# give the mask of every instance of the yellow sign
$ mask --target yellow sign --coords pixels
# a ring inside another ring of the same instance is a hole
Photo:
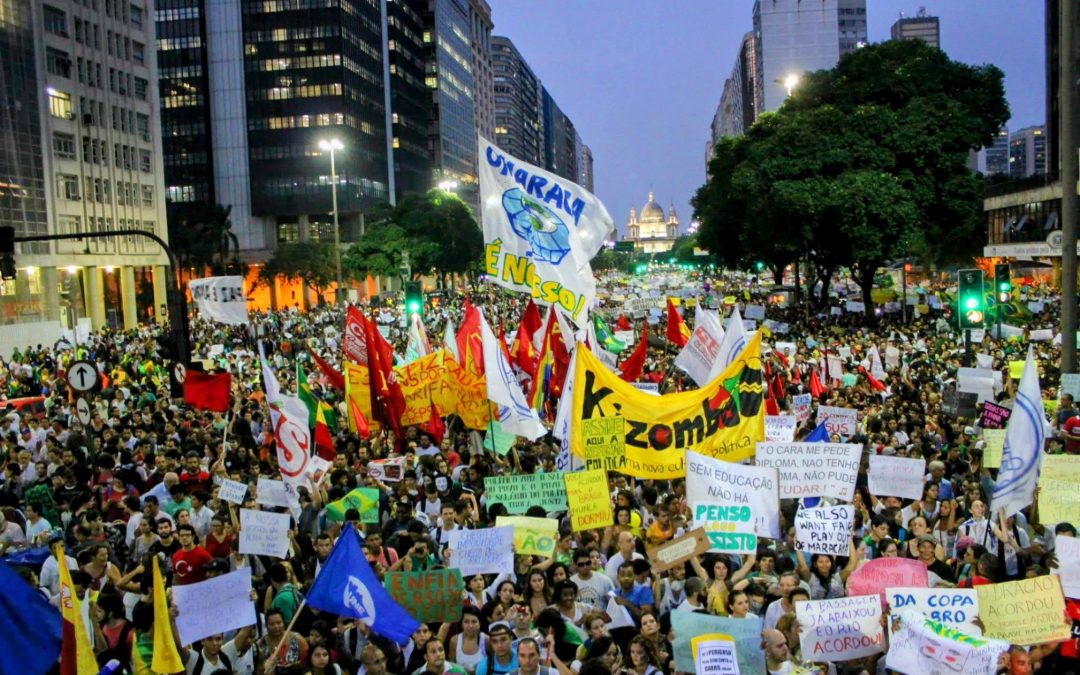
[[[515,553],[519,555],[538,555],[546,557],[550,556],[554,548],[558,530],[558,521],[555,519],[520,516],[507,517],[499,516],[496,522],[496,526],[514,526],[514,539]]]
[[[985,637],[1004,640],[1016,645],[1028,645],[1063,640],[1069,638],[1071,626],[1065,619],[1065,603],[1059,577],[1046,575],[1032,578],[977,586],[979,605],[979,617],[983,624]]]
[[[1080,483],[1080,456],[1068,455],[1044,455],[1042,462],[1041,479],[1049,479],[1065,481],[1072,481],[1076,483]]]
[[[579,531],[599,528],[611,525],[613,521],[613,510],[607,480],[607,472],[601,468],[577,472],[567,472],[563,474],[573,531]]]
[[[1080,495],[1075,482],[1041,478],[1038,482],[1039,492],[1038,503],[1040,523],[1053,524],[1064,522],[1073,523],[1080,522]]]
[[[582,422],[582,434],[585,451],[586,468],[622,471],[626,462],[625,453],[624,420],[620,415],[586,420]]]
[[[685,452],[691,450],[724,461],[739,461],[753,456],[757,442],[764,440],[765,409],[763,394],[759,333],[755,333],[744,350],[722,374],[700,389],[658,396],[640,391],[614,374],[587,349],[579,350],[575,373],[571,451],[579,457],[587,457],[585,425],[589,420],[618,416],[622,416],[626,463],[623,472],[636,477],[665,479],[685,476]]]
[[[357,430],[350,406],[355,403],[363,414],[373,432],[377,432],[381,426],[373,418],[371,406],[370,385],[368,367],[346,361],[344,365],[344,373],[346,384],[346,399],[348,410],[347,418],[349,430],[355,434]]]
[[[1021,379],[1025,363],[1024,360],[1008,361],[1010,377],[1015,380]]]
[[[1006,429],[983,429],[983,438],[985,442],[985,446],[983,450],[983,466],[986,468],[1000,468],[1004,444],[1006,433]]]

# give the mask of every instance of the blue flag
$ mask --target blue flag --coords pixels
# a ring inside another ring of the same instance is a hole
[[[61,647],[61,613],[48,602],[42,594],[28,583],[8,564],[0,562],[0,588],[4,589],[0,596],[0,625],[4,625],[4,630],[0,632],[0,674],[19,673],[46,673],[58,660]]]
[[[823,420],[804,440],[804,442],[830,442],[830,437],[824,421]],[[808,497],[803,499],[803,508],[815,508],[820,502],[820,497]]]
[[[376,633],[400,644],[407,642],[420,623],[392,598],[375,576],[366,559],[357,533],[350,524],[346,526],[334,548],[321,569],[307,597],[307,603],[316,609],[362,621]]]

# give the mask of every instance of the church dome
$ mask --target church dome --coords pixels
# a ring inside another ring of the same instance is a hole
[[[640,217],[642,220],[649,219],[658,219],[663,220],[665,216],[664,211],[655,201],[653,192],[650,191],[649,196],[649,201],[644,206],[641,211]]]

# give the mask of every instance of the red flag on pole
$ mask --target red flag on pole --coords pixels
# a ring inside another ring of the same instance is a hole
[[[354,363],[363,364],[367,362],[366,319],[359,309],[351,305],[348,307],[342,342],[342,347],[346,358]]]
[[[430,405],[430,410],[429,419],[424,427],[424,431],[431,435],[433,441],[436,446],[440,444],[445,434],[446,430],[445,422],[439,414],[433,402]]]
[[[369,439],[371,435],[370,426],[366,418],[360,408],[354,400],[350,399],[349,403],[354,422],[359,436],[363,439]]]
[[[227,373],[215,374],[209,374],[188,368],[183,385],[185,402],[197,409],[219,412],[228,412],[231,402],[231,374]]]
[[[632,325],[624,314],[620,314],[616,322],[616,325],[619,329],[624,331],[628,330],[632,330]]]
[[[317,365],[327,378],[330,385],[336,389],[345,392],[345,382],[343,374],[312,350],[308,350]]]
[[[631,382],[635,382],[641,377],[646,359],[647,354],[648,336],[648,324],[646,320],[643,325],[643,330],[641,340],[630,355],[623,362],[620,366],[620,376],[624,381]]]
[[[684,347],[687,343],[691,335],[691,331],[685,323],[672,302],[670,298],[667,299],[667,339],[679,347]]]

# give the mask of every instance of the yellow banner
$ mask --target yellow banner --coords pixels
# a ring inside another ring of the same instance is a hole
[[[1041,478],[1038,482],[1039,491],[1038,495],[1039,521],[1048,525],[1064,522],[1071,523],[1080,522],[1080,492],[1077,491],[1075,482]]]
[[[1033,578],[977,586],[979,605],[979,618],[983,624],[985,637],[1004,640],[1016,645],[1029,645],[1067,639],[1070,635],[1070,625],[1065,618],[1065,601],[1058,577],[1046,575]]]
[[[353,402],[357,405],[367,421],[373,433],[377,432],[382,427],[373,418],[371,404],[369,375],[367,367],[347,361],[344,362],[344,373],[346,384],[347,421],[350,432],[356,433],[357,431],[351,408]]]
[[[515,553],[519,555],[537,555],[549,557],[554,549],[558,530],[558,521],[555,519],[520,516],[498,516],[496,526],[514,526],[514,537]]]
[[[608,526],[613,523],[613,511],[610,494],[608,490],[607,472],[601,468],[578,472],[567,472],[563,474],[573,531],[589,530]]]
[[[610,371],[588,350],[580,349],[575,370],[571,451],[584,459],[588,454],[584,432],[588,420],[617,416],[622,416],[626,463],[623,472],[635,477],[661,479],[685,476],[685,451],[690,450],[724,461],[740,461],[754,455],[756,443],[764,440],[765,409],[764,405],[760,350],[761,333],[755,333],[745,349],[724,372],[702,388],[658,397],[638,390]]]

